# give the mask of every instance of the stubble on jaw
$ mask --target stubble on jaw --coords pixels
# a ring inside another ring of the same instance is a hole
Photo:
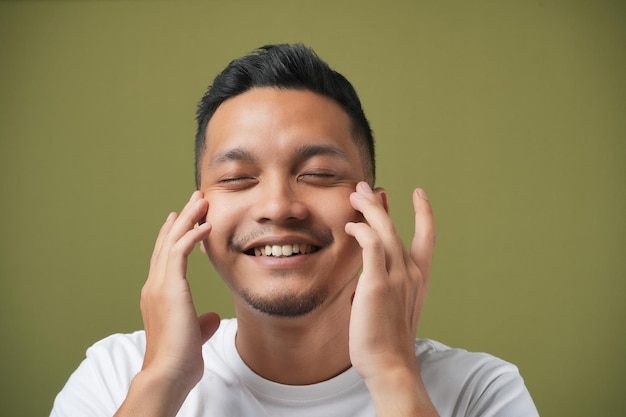
[[[271,316],[285,318],[295,318],[303,316],[313,311],[324,303],[328,296],[328,290],[321,289],[319,288],[305,294],[297,295],[287,292],[270,294],[266,295],[253,294],[249,289],[246,288],[241,291],[240,295],[246,303],[258,311]]]
[[[325,302],[329,294],[328,289],[318,287],[304,294],[297,294],[287,291],[276,290],[266,294],[253,293],[249,288],[243,288],[240,292],[241,298],[250,306],[258,311],[271,316],[285,318],[295,318],[303,316],[313,311]],[[334,243],[334,237],[330,229],[319,227],[312,227],[300,224],[282,228],[282,230],[291,231],[308,236],[320,243],[322,248],[330,246]],[[241,253],[248,243],[253,240],[272,233],[273,228],[265,226],[247,233],[235,233],[228,238],[228,247],[230,251]],[[274,275],[284,275],[280,278],[288,279],[289,271],[274,271]]]

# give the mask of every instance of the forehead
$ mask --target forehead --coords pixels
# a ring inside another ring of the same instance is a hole
[[[358,150],[352,135],[352,123],[348,115],[334,100],[307,90],[267,88],[255,88],[227,100],[220,105],[207,125],[205,150],[203,157],[205,167],[207,159],[230,149],[240,148],[253,153],[265,151],[276,157],[293,149],[312,144],[336,147],[348,155],[358,155]]]

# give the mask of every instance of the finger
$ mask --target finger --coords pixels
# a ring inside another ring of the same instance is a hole
[[[208,203],[204,200],[201,192],[195,191],[191,196],[179,215],[175,213],[171,213],[163,226],[159,234],[151,262],[151,267],[148,282],[162,282],[168,276],[175,272],[179,276],[184,276],[186,272],[180,268],[186,268],[186,260],[179,260],[170,265],[170,257],[172,249],[177,244],[177,254],[184,256],[188,255],[197,241],[195,236],[198,232],[207,237],[210,230],[210,226],[206,226],[191,234],[185,239],[182,242],[178,243],[184,235],[194,229],[196,219],[206,215],[208,208]]]
[[[183,235],[177,241],[172,247],[170,251],[178,254],[186,256],[190,254],[196,244],[207,238],[209,236],[212,226],[208,223],[204,223],[194,227]]]
[[[162,226],[157,237],[151,260],[151,264],[154,264],[158,255],[161,251],[165,240],[169,236],[171,229],[178,217],[178,214],[175,212],[171,212],[168,216],[165,222]],[[194,192],[185,207],[186,207],[195,202],[198,197],[197,192]]]
[[[172,226],[177,216],[176,212],[171,212],[162,226],[158,234],[152,254],[150,263],[151,267],[156,266],[157,260],[164,240]]]
[[[432,261],[436,239],[436,235],[432,208],[425,193],[422,189],[418,188],[413,193],[413,202],[415,213],[415,228],[413,240],[411,245],[410,256],[427,278],[430,274]]]
[[[387,272],[386,258],[383,244],[379,236],[371,227],[364,223],[350,222],[345,225],[345,230],[347,234],[354,237],[363,250],[363,270],[364,274],[369,274],[373,276],[385,276]]]
[[[211,230],[211,226],[208,222],[204,224],[194,227],[178,239],[171,247],[168,252],[167,263],[167,269],[165,277],[178,278],[186,278],[187,263],[188,257],[197,243],[198,243],[209,236]]]
[[[383,199],[374,193],[366,182],[360,182],[357,186],[356,192],[351,194],[350,199],[352,205],[354,209],[361,212],[368,224],[379,236],[383,244],[383,249],[386,254],[388,267],[392,267],[397,262],[404,262],[404,247],[395,227],[383,203]]]
[[[203,197],[202,193],[199,191],[195,191],[188,202],[183,208],[171,228],[167,236],[166,240],[169,244],[173,244],[198,223],[205,217],[208,209],[208,202]]]

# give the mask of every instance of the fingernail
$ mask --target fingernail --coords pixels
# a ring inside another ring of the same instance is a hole
[[[428,198],[424,190],[420,188],[419,187],[416,191],[419,197],[423,199],[424,200],[428,201]]]

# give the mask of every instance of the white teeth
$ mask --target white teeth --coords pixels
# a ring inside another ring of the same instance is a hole
[[[264,256],[285,257],[290,256],[296,254],[307,254],[311,252],[313,246],[306,244],[294,244],[290,245],[268,245],[261,247],[254,248],[254,256]]]

